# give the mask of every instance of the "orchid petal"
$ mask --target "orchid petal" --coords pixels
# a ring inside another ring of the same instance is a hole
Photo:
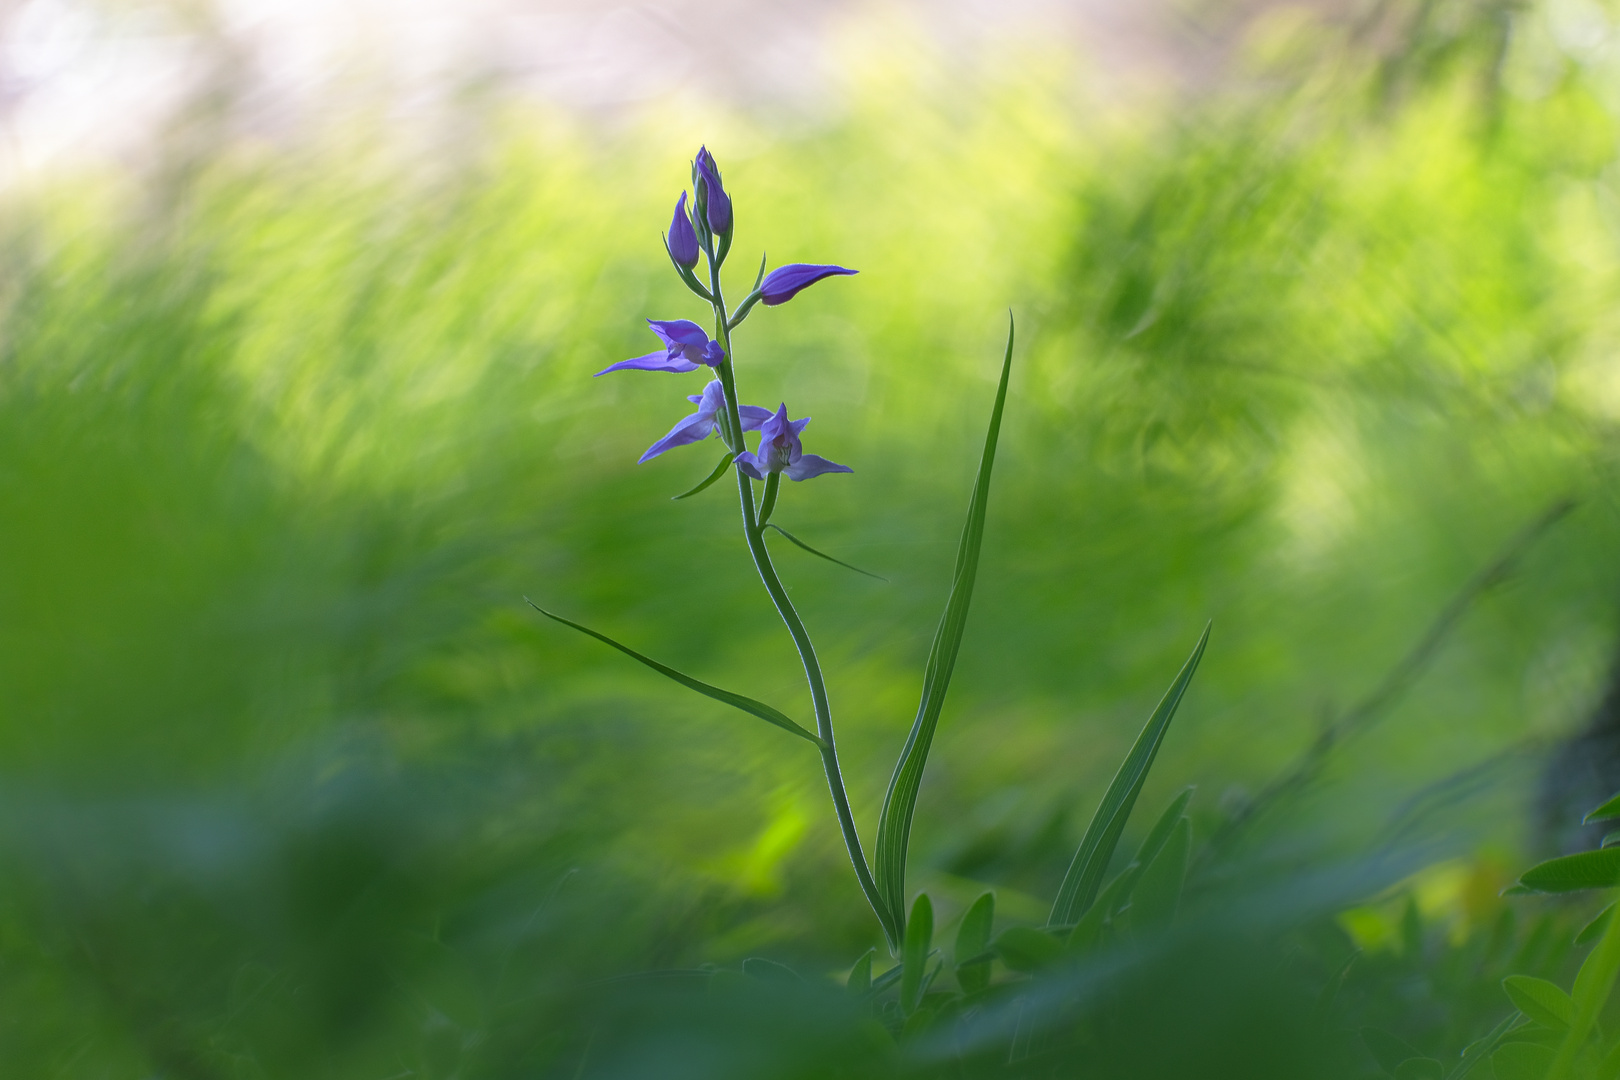
[[[765,421],[773,415],[770,410],[761,407],[748,405],[739,405],[739,414],[744,431],[750,431],[759,430]]]
[[[638,460],[638,464],[643,463],[675,447],[702,441],[715,431],[715,425],[712,418],[699,413],[682,419],[668,434],[653,444]]]
[[[759,288],[763,303],[770,307],[785,303],[807,287],[829,276],[854,275],[857,271],[834,265],[812,264],[787,264],[768,274]]]
[[[742,472],[755,480],[762,481],[766,478],[759,467],[758,460],[752,452],[744,451],[737,456],[735,463]]]
[[[618,362],[596,373],[596,377],[617,370],[640,370],[682,373],[693,371],[700,366],[678,355],[671,356],[667,350],[661,350],[656,352]]]
[[[649,320],[648,325],[671,349],[681,347],[704,348],[709,340],[703,328],[690,320]]]
[[[800,481],[829,473],[853,473],[850,467],[833,462],[814,454],[802,454],[797,461],[786,467],[783,471],[790,480]]]
[[[731,229],[733,221],[731,199],[723,188],[717,164],[706,148],[702,147],[697,155],[696,167],[704,183],[707,222],[715,234],[724,234]]]

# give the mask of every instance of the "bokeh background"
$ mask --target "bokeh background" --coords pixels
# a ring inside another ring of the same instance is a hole
[[[1267,865],[1328,866],[1397,832],[1413,840],[1431,914],[1463,925],[1494,914],[1496,890],[1567,821],[1559,750],[1598,713],[1619,647],[1620,527],[1615,498],[1620,272],[1620,10],[1599,1],[1391,0],[1368,4],[1026,3],[300,4],[31,0],[0,15],[0,1059],[14,1076],[502,1076],[573,1072],[589,980],[764,955],[832,973],[880,940],[842,852],[815,755],[778,731],[684,691],[528,610],[525,595],[701,677],[808,716],[797,660],[750,568],[728,487],[672,502],[714,466],[709,448],[635,461],[683,412],[699,376],[589,375],[651,346],[642,319],[699,317],[658,243],[699,144],[716,153],[737,206],[734,293],[759,260],[837,262],[861,270],[752,317],[735,342],[743,398],[813,416],[809,447],[856,470],[786,490],[776,519],[805,540],[888,579],[862,578],[781,545],[779,560],[827,667],[856,815],[869,830],[913,712],[1013,311],[1020,335],[975,608],[918,811],[911,875],[948,920],[988,885],[1009,917],[1038,919],[1112,770],[1208,619],[1212,645],[1150,780],[1147,804],[1196,782],[1195,821]],[[1265,814],[1249,812],[1331,724],[1345,737]]]

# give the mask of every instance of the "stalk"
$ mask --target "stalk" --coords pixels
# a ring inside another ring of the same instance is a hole
[[[1578,1054],[1586,1042],[1589,1032],[1609,997],[1616,979],[1620,974],[1620,917],[1611,917],[1599,943],[1576,979],[1574,999],[1576,1015],[1547,1074],[1547,1080],[1567,1080]],[[1589,965],[1592,969],[1589,978],[1584,968]]]
[[[818,735],[823,741],[821,756],[840,829],[860,887],[888,937],[897,941],[897,924],[882,899],[861,844],[839,764],[825,680],[808,633],[776,571],[763,537],[764,525],[756,510],[751,480],[740,468],[736,469],[745,537],[755,567],[797,649],[812,697]],[[719,339],[726,354],[718,369],[724,396],[726,416],[725,435],[734,454],[745,449],[732,363],[731,328],[721,287],[719,265],[707,230],[702,239],[710,270],[710,290]],[[776,485],[767,481],[765,518],[774,506]],[[774,474],[770,481],[780,482]]]

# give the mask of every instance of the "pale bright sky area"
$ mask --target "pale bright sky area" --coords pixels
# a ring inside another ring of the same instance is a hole
[[[556,0],[0,0],[0,116],[4,122],[0,186],[11,187],[72,163],[131,161],[189,110],[226,108],[232,128],[274,138],[363,109],[400,128],[428,127],[455,102],[505,96],[533,98],[600,117],[603,122],[661,96],[684,92],[810,118],[837,114],[848,47],[914,46],[916,36],[969,68],[976,54],[1005,43],[1023,41],[1075,48],[1091,92],[1130,94],[1133,88],[1183,81],[1219,64],[1225,32],[1262,2],[1193,5],[1172,0],[794,0],[672,0],[634,4]]]

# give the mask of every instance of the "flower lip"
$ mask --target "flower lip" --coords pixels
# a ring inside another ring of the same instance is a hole
[[[699,245],[693,226],[686,212],[687,193],[683,190],[677,202],[668,237],[670,255],[676,264],[686,269],[690,269],[697,265],[699,257]]]
[[[739,454],[736,461],[744,473],[757,480],[764,480],[769,473],[785,473],[790,480],[799,481],[834,472],[853,473],[852,469],[816,455],[803,453],[800,434],[811,418],[789,420],[784,403],[759,426],[760,442],[758,451]]]
[[[696,168],[705,188],[704,199],[707,222],[712,232],[722,235],[730,231],[733,223],[731,200],[723,187],[718,167],[713,157],[705,147],[700,147],[696,160]]]
[[[787,302],[804,289],[830,276],[855,275],[858,271],[831,264],[795,264],[783,265],[767,275],[759,288],[760,298],[769,307]]]

